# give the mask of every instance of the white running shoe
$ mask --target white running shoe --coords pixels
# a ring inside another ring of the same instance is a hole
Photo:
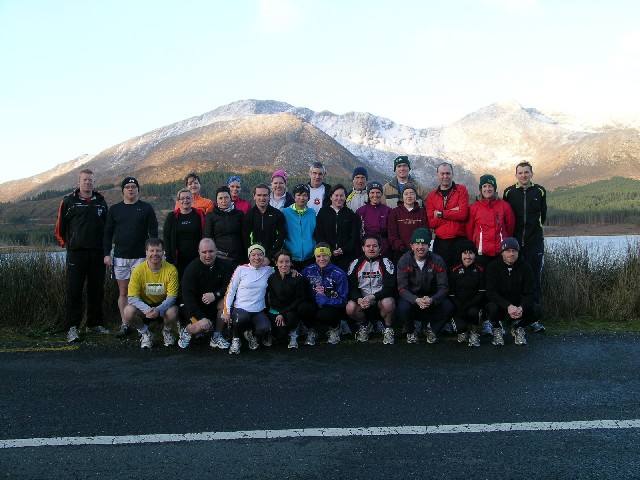
[[[75,342],[80,340],[79,332],[78,331],[77,327],[73,326],[68,330],[67,337],[67,341],[71,343],[71,342]]]
[[[233,338],[232,341],[231,345],[229,349],[229,354],[240,354],[241,340],[240,338]]]
[[[391,327],[387,327],[384,329],[383,336],[383,344],[387,345],[391,345],[395,343],[394,331]]]
[[[179,329],[179,333],[178,346],[183,349],[187,348],[189,347],[192,336],[187,330],[186,326],[185,328]]]
[[[327,334],[329,338],[328,339],[328,343],[334,345],[340,343],[340,334],[341,330],[339,325],[338,327],[331,329],[328,330]]]
[[[298,347],[298,334],[296,330],[292,330],[289,334],[289,341],[288,348],[291,349],[297,349]]]
[[[147,330],[147,332],[141,334],[141,348],[143,349],[148,348],[146,349],[151,349],[153,345],[153,335],[151,331]]]
[[[244,336],[247,341],[249,345],[250,350],[254,350],[258,349],[259,345],[259,343],[256,337],[251,330],[248,330],[244,332]]]
[[[170,328],[166,327],[163,327],[163,338],[164,346],[166,347],[175,345],[176,341],[175,337],[172,332]]]

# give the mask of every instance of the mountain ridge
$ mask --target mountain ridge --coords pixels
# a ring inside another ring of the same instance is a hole
[[[361,164],[369,168],[380,180],[392,176],[392,159],[399,154],[410,154],[413,175],[428,187],[435,186],[435,166],[443,160],[454,164],[456,181],[468,185],[473,195],[477,178],[485,172],[493,173],[498,179],[500,189],[512,182],[515,165],[521,161],[530,161],[534,166],[535,180],[552,189],[562,186],[587,183],[610,177],[623,171],[631,178],[640,178],[640,130],[635,123],[606,122],[598,129],[592,125],[580,130],[572,116],[522,106],[514,100],[499,101],[479,109],[447,125],[418,129],[366,112],[348,112],[340,115],[325,110],[318,112],[279,101],[249,99],[230,103],[205,113],[156,129],[113,146],[97,154],[78,157],[32,177],[0,184],[0,202],[32,197],[43,191],[69,189],[74,185],[78,169],[83,165],[93,168],[100,182],[118,183],[125,175],[136,175],[144,182],[174,181],[193,169],[202,172],[220,168],[241,172],[254,168],[270,171],[282,167],[296,174],[304,174],[310,162],[319,159],[327,164],[329,175],[348,176],[355,165]]]

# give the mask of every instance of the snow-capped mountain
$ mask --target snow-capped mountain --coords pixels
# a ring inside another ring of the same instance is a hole
[[[412,162],[412,174],[429,187],[435,186],[435,168],[442,160],[454,163],[455,180],[468,185],[471,193],[477,190],[476,180],[484,173],[493,173],[498,179],[500,189],[512,182],[515,165],[522,160],[534,164],[535,180],[552,189],[560,186],[585,183],[617,175],[640,179],[640,116],[623,119],[601,118],[599,122],[549,110],[526,108],[514,101],[501,101],[475,111],[453,123],[435,128],[416,129],[370,113],[352,112],[339,115],[326,111],[317,112],[278,101],[242,100],[215,109],[209,112],[157,129],[114,146],[97,155],[75,159],[31,178],[0,185],[0,201],[32,196],[43,190],[65,189],[74,185],[77,167],[82,163],[94,169],[101,181],[118,183],[123,176],[134,174],[146,182],[173,181],[192,169],[202,172],[219,168],[241,172],[256,168],[271,171],[277,166],[283,166],[292,173],[303,175],[311,161],[322,160],[328,165],[329,175],[348,176],[355,165],[366,165],[377,179],[384,180],[392,175],[392,159],[399,154],[409,154]]]

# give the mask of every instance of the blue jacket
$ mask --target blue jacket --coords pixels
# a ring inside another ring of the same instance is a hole
[[[316,214],[314,210],[308,207],[301,216],[294,208],[294,204],[282,210],[285,219],[287,234],[284,243],[285,248],[292,253],[292,260],[299,261],[303,261],[313,256],[313,251],[315,246],[314,233],[316,222]]]
[[[327,306],[343,306],[347,304],[349,292],[347,276],[345,272],[330,262],[323,270],[315,263],[306,267],[302,270],[301,274],[304,279],[309,297],[315,300],[316,304],[320,307]],[[318,284],[324,287],[324,293],[317,293],[315,288]]]

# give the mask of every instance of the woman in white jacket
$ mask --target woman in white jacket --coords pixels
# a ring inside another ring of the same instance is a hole
[[[271,324],[266,311],[265,299],[268,279],[273,272],[273,268],[263,265],[265,250],[261,244],[254,244],[248,248],[249,263],[238,266],[233,275],[225,296],[222,318],[229,326],[233,336],[229,352],[231,354],[240,354],[241,338],[243,334],[251,350],[258,349],[260,338],[266,346],[270,346],[271,332]]]

